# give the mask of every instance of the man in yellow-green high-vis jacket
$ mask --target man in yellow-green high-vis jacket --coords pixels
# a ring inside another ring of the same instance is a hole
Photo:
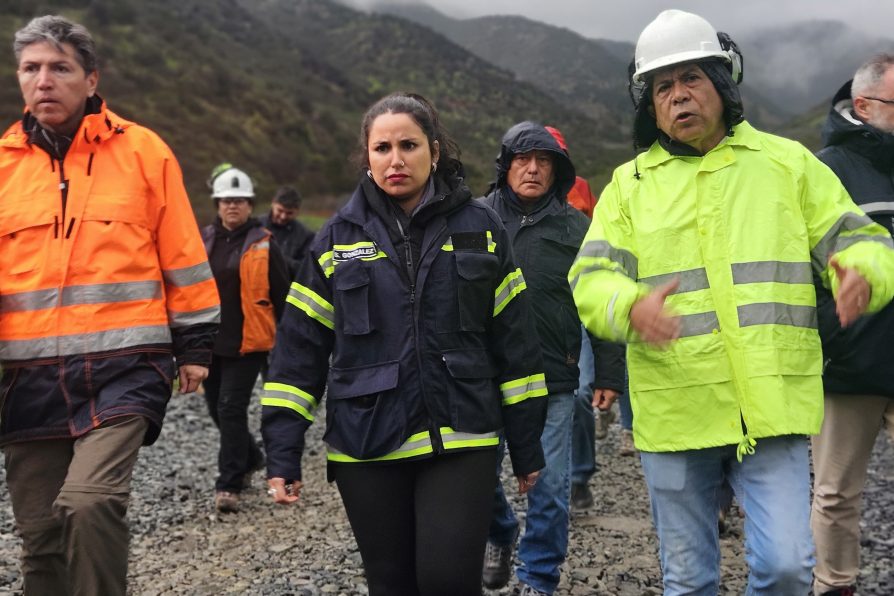
[[[725,482],[731,485],[744,512],[750,594],[807,594],[811,588],[813,548],[809,524],[809,464],[806,436],[819,432],[823,411],[822,360],[812,276],[816,272],[835,294],[839,318],[844,326],[888,303],[894,293],[894,252],[890,235],[858,209],[833,173],[797,143],[757,131],[745,121],[737,84],[741,80],[742,58],[734,42],[699,16],[675,10],[662,12],[640,35],[631,69],[631,88],[636,108],[634,140],[644,152],[616,170],[595,211],[594,220],[569,276],[582,321],[596,336],[628,342],[628,364],[636,446],[640,449],[659,539],[665,594],[717,594],[719,587],[718,495]]]

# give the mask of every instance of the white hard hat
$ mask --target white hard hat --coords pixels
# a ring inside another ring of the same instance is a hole
[[[255,195],[252,181],[246,173],[236,168],[232,167],[221,172],[215,176],[211,182],[212,191],[211,196],[212,199],[230,198],[254,198]]]
[[[644,75],[667,66],[712,58],[718,58],[729,64],[734,81],[740,82],[742,68],[741,57],[734,44],[722,43],[730,38],[723,33],[719,38],[718,33],[708,21],[698,15],[675,9],[662,11],[640,34],[635,50],[633,84],[640,85],[645,82]]]

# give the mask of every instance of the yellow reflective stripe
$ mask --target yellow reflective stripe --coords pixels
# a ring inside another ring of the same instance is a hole
[[[333,251],[328,251],[323,253],[318,260],[318,262],[324,274],[328,279],[334,271]]]
[[[454,449],[495,446],[499,444],[499,437],[496,432],[484,433],[472,433],[458,432],[449,427],[441,427],[439,430],[442,440],[445,449]]]
[[[410,458],[433,453],[433,449],[428,431],[424,431],[410,436],[401,447],[394,451],[382,456],[366,459],[358,459],[345,454],[330,446],[327,455],[327,460],[336,462],[349,463],[356,463],[390,461]]]
[[[503,396],[502,402],[504,406],[512,405],[531,398],[545,396],[549,393],[546,386],[545,374],[539,373],[511,381],[500,384],[500,390]]]
[[[493,313],[493,317],[497,316],[506,308],[513,298],[526,289],[526,285],[521,269],[517,269],[506,276],[495,292],[495,304]]]
[[[288,399],[276,398],[262,396],[260,402],[262,406],[279,407],[290,409],[296,412],[310,422],[314,422],[314,416],[305,408],[299,404]]]
[[[266,382],[263,387],[265,392],[281,392],[286,393],[301,399],[311,408],[315,408],[318,404],[317,398],[305,391],[297,387],[281,383],[273,382]]]
[[[299,388],[287,384],[272,382],[268,382],[263,385],[263,390],[260,401],[262,406],[282,407],[290,409],[296,412],[312,423],[315,418],[311,412],[317,405],[318,401],[315,397]]]
[[[334,307],[328,302],[311,289],[296,282],[292,282],[290,291],[286,298],[286,302],[296,307],[304,312],[310,317],[316,320],[328,328],[334,330]]]

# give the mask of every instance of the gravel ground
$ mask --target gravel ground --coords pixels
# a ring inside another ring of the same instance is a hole
[[[201,396],[174,396],[161,438],[154,447],[142,450],[136,472],[129,516],[132,530],[129,583],[131,594],[152,596],[172,594],[335,595],[366,595],[361,560],[335,488],[325,481],[325,462],[319,438],[323,424],[314,425],[309,443],[312,450],[305,455],[305,486],[300,507],[278,507],[268,501],[259,477],[245,496],[241,513],[220,515],[213,509],[213,482],[216,466],[216,433],[206,413]],[[638,458],[617,456],[618,425],[599,446],[600,469],[590,484],[597,502],[591,510],[573,514],[568,559],[557,595],[661,595],[656,539],[652,528],[647,497]],[[861,596],[894,594],[894,462],[894,447],[883,437],[879,438],[870,468],[863,528]],[[6,490],[0,490],[0,595],[22,593],[18,562],[19,547]],[[722,594],[742,594],[747,579],[743,558],[741,520],[733,514],[731,531],[723,540]],[[508,495],[517,493],[504,473]],[[256,427],[258,414],[256,405],[251,411]],[[517,510],[521,510],[519,497],[513,496]],[[488,596],[509,594],[507,589]]]

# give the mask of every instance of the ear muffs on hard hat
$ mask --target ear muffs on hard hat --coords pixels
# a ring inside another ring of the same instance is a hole
[[[707,20],[697,15],[679,10],[666,10],[659,14],[642,32],[637,42],[634,59],[628,69],[629,81],[628,89],[634,104],[638,105],[646,83],[647,75],[657,70],[678,64],[711,59],[718,59],[727,65],[734,81],[740,83],[743,77],[743,57],[738,47],[726,33],[716,31]]]

